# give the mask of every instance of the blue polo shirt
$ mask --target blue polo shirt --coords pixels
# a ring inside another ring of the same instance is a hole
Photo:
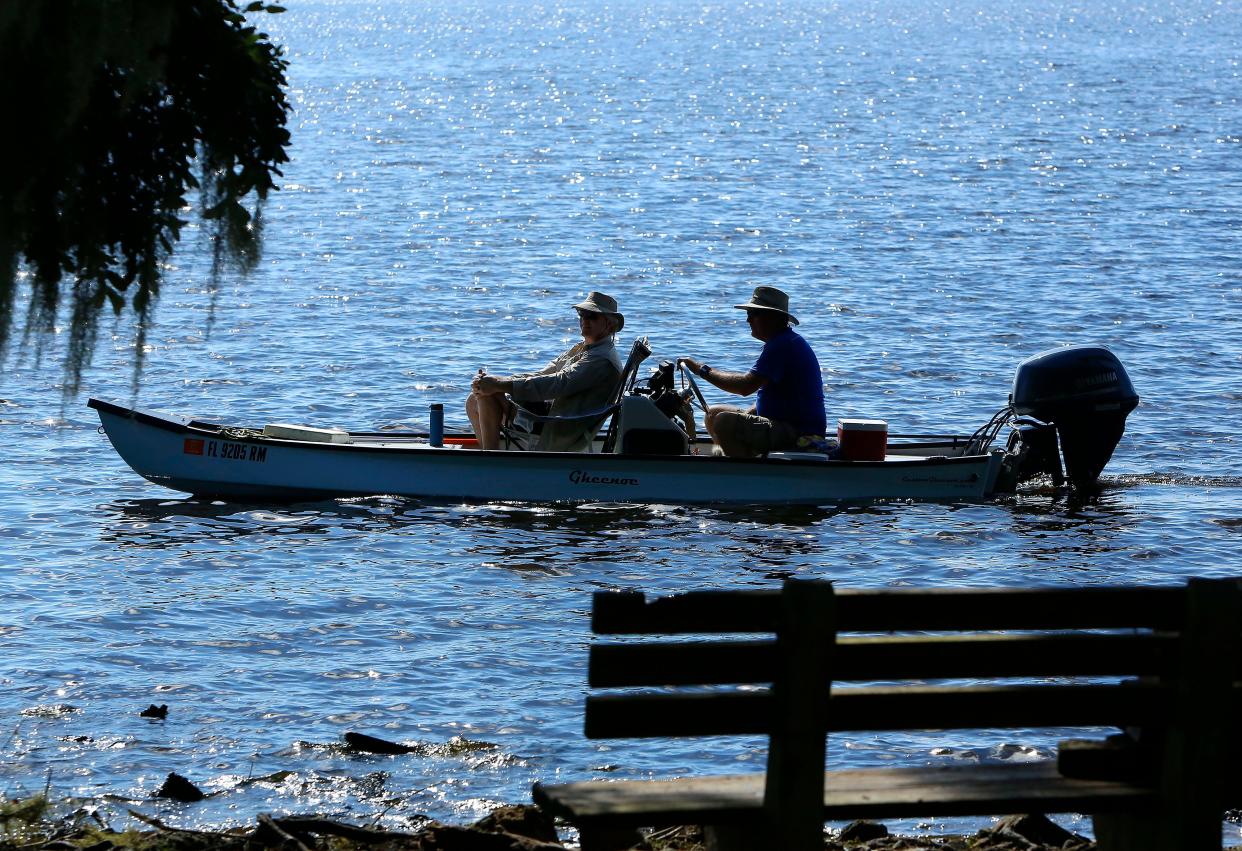
[[[768,380],[757,392],[756,414],[768,419],[784,421],[794,426],[801,435],[824,435],[826,427],[822,379],[817,358],[808,343],[790,327],[766,342],[752,370]]]

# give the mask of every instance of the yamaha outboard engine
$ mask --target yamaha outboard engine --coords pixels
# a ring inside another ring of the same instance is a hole
[[[1015,375],[1010,402],[1015,413],[1055,427],[1068,476],[1073,486],[1082,491],[1091,490],[1123,434],[1126,417],[1137,406],[1139,399],[1123,366],[1112,352],[1102,346],[1076,346],[1049,351],[1032,357],[1020,364]],[[1027,440],[1035,436],[1041,424],[1019,420],[1032,431]],[[1044,453],[1044,461],[1055,460],[1055,448],[1050,459]],[[1058,463],[1053,480],[1060,478]],[[1051,440],[1051,434],[1045,433],[1044,440]]]

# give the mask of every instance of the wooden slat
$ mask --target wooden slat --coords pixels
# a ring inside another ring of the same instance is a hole
[[[531,792],[535,803],[547,813],[565,818],[580,826],[658,826],[682,824],[725,823],[756,817],[762,808],[765,776],[761,773],[747,775],[692,777],[669,781],[592,781],[563,784],[535,784]]]
[[[1182,623],[1184,587],[1075,587],[1071,588],[1003,588],[969,589],[935,588],[839,591],[839,631],[875,632],[1143,628],[1174,629]]]
[[[973,589],[909,588],[885,590],[839,589],[839,630],[872,632],[1138,628],[1176,629],[1182,621],[1184,589],[1175,587],[1078,587],[1074,588],[1001,588]],[[594,595],[592,627],[597,634],[686,634],[700,632],[773,632],[779,620],[778,592],[766,590],[746,591],[706,591],[649,599],[637,592],[599,592]]]
[[[999,634],[956,636],[841,638],[833,678],[838,681],[969,679],[1045,677],[1125,677],[1174,674],[1178,660],[1176,638],[1166,635],[1140,634],[1057,633],[1051,634]]]
[[[596,695],[587,697],[584,731],[587,738],[638,738],[668,736],[701,736],[747,734],[766,734],[771,728],[771,698],[766,692],[745,693],[672,695]]]
[[[1057,770],[1065,776],[1093,779],[1118,779],[1154,782],[1159,764],[1152,746],[1140,746],[1136,740],[1124,734],[1114,734],[1104,739],[1070,739],[1057,742]]]
[[[881,819],[926,816],[999,815],[1015,813],[1104,812],[1153,806],[1155,794],[1145,786],[1123,782],[1062,778],[1051,762],[990,765],[953,765],[890,769],[865,769],[828,772],[825,777],[823,819],[830,820],[861,818]],[[534,798],[541,808],[581,825],[617,825],[654,826],[692,823],[726,824],[754,818],[762,806],[764,774],[753,774],[656,781],[585,782],[555,785],[535,784]]]
[[[1171,700],[1169,688],[1152,684],[1125,685],[1041,685],[985,687],[889,687],[838,689],[832,692],[824,728],[830,732],[926,729],[1026,728],[1113,726],[1140,726],[1167,717]],[[587,698],[585,731],[588,738],[636,738],[670,736],[701,736],[767,733],[771,727],[771,702],[766,692],[690,694],[595,695]]]
[[[702,632],[775,632],[779,619],[779,592],[771,590],[751,591],[705,591],[648,599],[641,592],[597,592],[593,595],[592,618],[592,631],[597,634],[684,634]]]
[[[1167,716],[1172,699],[1170,689],[1153,684],[1133,685],[1057,685],[953,687],[894,687],[839,689],[833,693],[826,725],[830,731],[865,731],[922,729],[1031,728],[1109,726],[1141,726]]]
[[[841,638],[833,661],[833,680],[837,682],[997,678],[1174,675],[1177,663],[1177,639],[1165,634],[1041,634]],[[776,670],[775,641],[684,641],[593,645],[590,650],[588,684],[593,687],[706,685],[770,683]]]
[[[1149,786],[1123,781],[1065,778],[1058,774],[1052,760],[1035,763],[945,765],[925,767],[831,772],[826,778],[824,819],[935,817],[1037,813],[1104,812],[1154,805],[1156,795]]]
[[[776,671],[776,641],[661,642],[646,642],[639,644],[593,644],[589,650],[588,685],[595,688],[606,687],[701,685],[756,683],[771,683]]]

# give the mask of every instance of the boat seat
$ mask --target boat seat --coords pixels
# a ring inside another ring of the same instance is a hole
[[[621,400],[633,385],[640,365],[651,353],[648,341],[645,336],[635,340],[620,373],[612,396],[607,406],[590,412],[567,416],[556,416],[529,410],[510,398],[512,416],[501,427],[502,444],[504,449],[529,450],[539,449],[538,439],[544,425],[550,423],[582,422],[584,433],[594,434],[607,418],[613,417],[602,451],[609,452],[615,440],[616,413],[619,409]]]
[[[504,449],[531,450],[535,449],[543,428],[545,414],[533,411],[523,406],[508,396],[509,412],[500,429]]]

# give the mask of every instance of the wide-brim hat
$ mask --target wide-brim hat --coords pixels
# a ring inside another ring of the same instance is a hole
[[[577,310],[582,310],[590,312],[605,314],[616,318],[617,326],[615,330],[619,332],[624,326],[624,316],[618,309],[617,301],[610,296],[596,291],[590,291],[585,301],[572,305]]]
[[[759,286],[754,289],[750,302],[736,305],[734,308],[746,310],[763,310],[783,314],[791,324],[798,325],[798,320],[788,311],[789,301],[787,294],[777,288],[765,286]]]

